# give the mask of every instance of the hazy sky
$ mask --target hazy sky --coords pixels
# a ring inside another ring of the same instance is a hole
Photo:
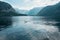
[[[50,5],[52,5],[60,1],[60,0],[0,0],[3,1],[10,3],[13,7],[23,9],[28,10],[26,9],[30,9],[36,7],[40,7]]]

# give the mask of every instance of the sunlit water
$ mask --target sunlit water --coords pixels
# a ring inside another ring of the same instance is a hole
[[[55,25],[60,22],[55,21],[55,20],[42,17],[34,16],[21,16],[19,17],[15,16],[17,17],[12,17],[12,21],[13,21],[12,25],[10,25],[10,28],[5,29],[1,31],[0,32],[0,40],[60,40],[60,33],[58,29],[58,26]]]

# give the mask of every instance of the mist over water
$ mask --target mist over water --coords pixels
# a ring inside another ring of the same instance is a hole
[[[59,40],[60,38],[60,34],[58,26],[59,25],[55,25],[59,23],[60,22],[53,20],[55,19],[51,19],[39,16],[14,16],[16,17],[12,17],[12,25],[10,25],[10,28],[5,29],[1,31],[0,32],[0,40]]]

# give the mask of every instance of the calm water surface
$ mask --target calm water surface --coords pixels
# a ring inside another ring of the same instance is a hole
[[[9,26],[10,28],[5,29],[1,31],[0,32],[0,40],[60,40],[60,35],[59,28],[59,24],[60,22],[55,20],[56,19],[51,19],[43,17],[37,16],[15,16],[17,17],[12,17],[12,22],[13,20],[12,25]]]

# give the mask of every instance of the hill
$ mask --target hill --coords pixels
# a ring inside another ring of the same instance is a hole
[[[18,14],[13,7],[9,4],[5,2],[0,1],[0,16],[23,16],[24,15],[25,17],[25,14]]]
[[[38,15],[36,14],[40,12],[39,11],[43,8],[37,7],[36,7],[32,9],[28,12],[28,15],[35,16],[33,15]]]
[[[55,5],[49,6],[48,6],[44,8],[36,15],[41,16],[42,16],[54,18],[60,18],[60,2]]]

